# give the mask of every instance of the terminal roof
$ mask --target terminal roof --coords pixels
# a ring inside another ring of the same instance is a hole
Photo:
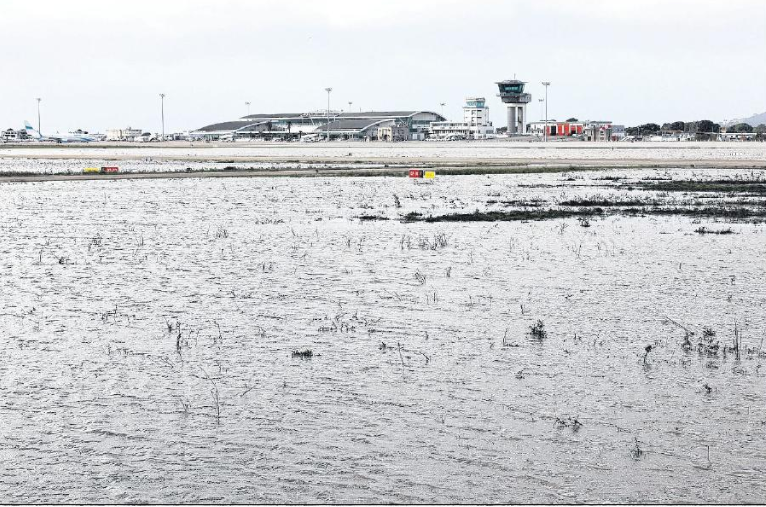
[[[233,131],[259,122],[255,121],[241,120],[234,120],[236,121],[231,121],[213,124],[198,129],[199,132],[208,132],[229,131]]]
[[[343,119],[332,121],[329,123],[329,131],[362,131],[372,126],[386,120],[376,119],[371,119],[367,118],[365,119]],[[326,125],[319,128],[318,130],[325,130],[328,126]]]

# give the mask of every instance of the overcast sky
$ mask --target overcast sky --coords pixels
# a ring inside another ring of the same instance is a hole
[[[35,97],[41,97],[43,133],[81,128],[92,131],[129,126],[155,132],[160,130],[160,92],[165,92],[166,131],[182,131],[243,116],[249,100],[251,112],[299,112],[326,108],[325,87],[333,86],[331,109],[375,110],[412,109],[439,111],[443,101],[445,116],[458,119],[465,96],[486,96],[495,126],[504,126],[504,107],[497,96],[495,81],[516,77],[529,83],[526,90],[533,94],[529,119],[540,117],[541,80],[549,80],[549,118],[606,119],[625,124],[709,118],[716,121],[766,112],[766,3],[760,0],[538,0],[514,1],[388,0],[368,3],[353,0],[203,1],[3,0],[0,11],[0,128],[22,127],[25,119],[37,125]]]

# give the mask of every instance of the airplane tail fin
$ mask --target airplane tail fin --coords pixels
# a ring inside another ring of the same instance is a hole
[[[36,139],[38,139],[42,138],[42,135],[38,131],[33,128],[31,124],[27,121],[24,122],[27,134]]]

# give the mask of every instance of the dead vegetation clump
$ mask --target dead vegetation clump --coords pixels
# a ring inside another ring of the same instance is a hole
[[[538,320],[534,325],[530,327],[529,335],[533,338],[539,340],[544,340],[547,336],[547,331],[545,330],[545,326],[542,320]]]
[[[357,314],[349,316],[346,312],[340,312],[331,318],[327,315],[322,319],[313,319],[326,323],[321,325],[318,329],[319,332],[348,333],[357,331],[357,325],[360,324],[364,325],[367,319],[360,319]]]
[[[631,456],[634,460],[639,460],[643,454],[644,453],[640,446],[639,447],[639,442],[635,436],[634,439],[634,446],[632,447],[630,452]]]
[[[706,234],[725,235],[734,234],[734,232],[731,228],[716,230],[711,229],[707,229],[707,228],[703,226],[698,228],[694,232],[701,235]]]
[[[305,360],[310,359],[314,357],[314,352],[310,349],[307,349],[303,350],[294,350],[291,355],[293,358],[297,358]]]
[[[685,331],[685,335],[681,347],[684,351],[688,353],[696,351],[700,357],[715,358],[721,357],[725,360],[728,354],[733,354],[737,361],[741,360],[743,353],[749,358],[755,357],[760,358],[766,356],[766,354],[762,349],[763,339],[759,347],[747,347],[742,345],[742,332],[737,322],[734,322],[733,338],[733,342],[729,345],[722,343],[718,340],[716,331],[707,326],[703,327],[702,333],[694,342],[692,338],[698,335],[694,332],[670,319],[667,319]],[[713,363],[709,363],[710,367],[718,367]]]
[[[441,248],[448,246],[448,242],[446,234],[442,232],[434,234],[433,238],[430,238],[422,236],[418,239],[418,245],[421,250],[437,250]]]
[[[568,428],[575,432],[579,431],[583,425],[576,417],[568,416],[562,417],[556,417],[554,423],[554,428],[561,429]]]

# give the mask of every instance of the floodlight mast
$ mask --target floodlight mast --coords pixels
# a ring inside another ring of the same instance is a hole
[[[331,141],[330,140],[330,94],[332,90],[331,86],[324,89],[327,93],[327,109],[326,113],[327,121],[326,132],[327,142]]]
[[[545,86],[545,123],[544,138],[544,142],[547,142],[548,134],[548,88],[551,83],[546,81],[547,82],[542,82],[542,85]]]
[[[41,98],[37,97],[39,98],[36,98],[37,103],[38,123],[38,134],[39,132],[42,136],[41,131],[40,111],[40,106]]]
[[[165,93],[160,93],[161,101],[161,110],[162,132],[162,141],[166,140],[165,139],[165,128],[164,107],[164,99],[166,95]]]

